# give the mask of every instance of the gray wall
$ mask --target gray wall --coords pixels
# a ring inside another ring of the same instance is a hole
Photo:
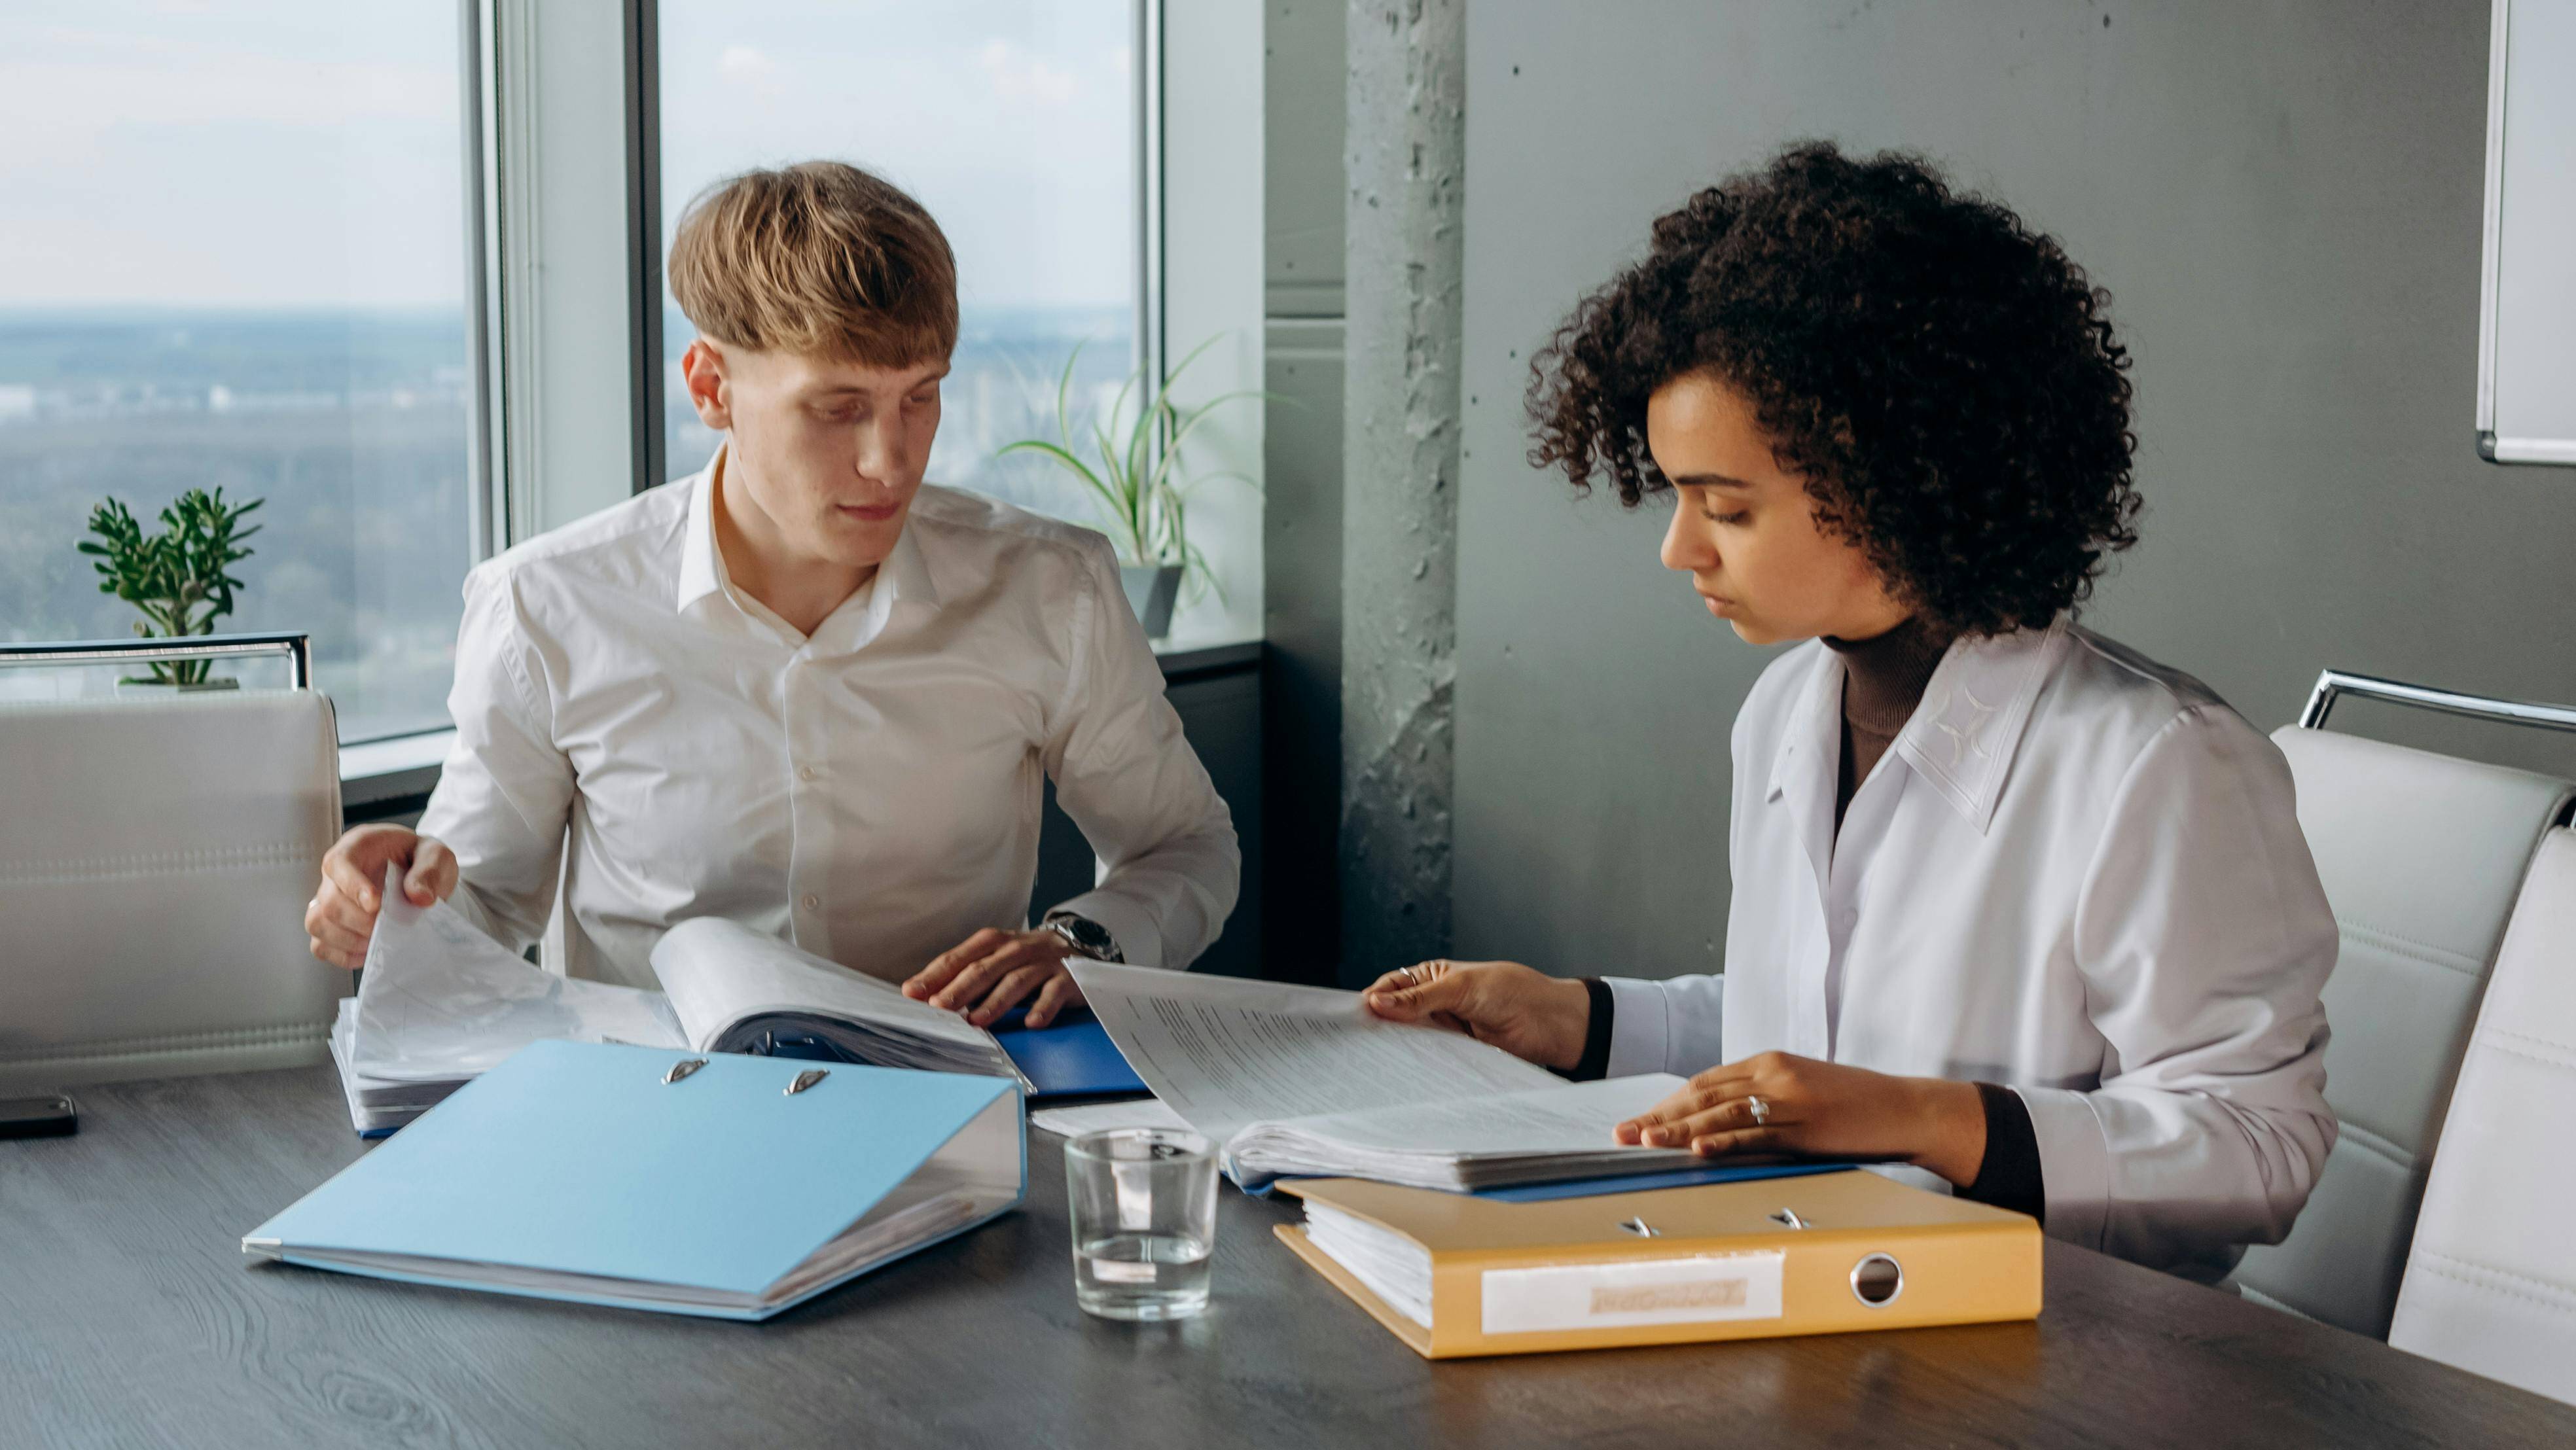
[[[1341,762],[1342,578],[1344,9],[1342,0],[1267,0],[1265,7],[1265,387],[1279,397],[1265,415],[1263,774],[1267,824],[1265,974],[1279,980],[1331,982],[1339,931],[1336,859]]]
[[[2105,588],[2088,622],[2206,680],[2266,729],[2291,718],[2324,665],[2527,698],[2576,700],[2566,561],[2576,537],[2576,471],[2485,466],[2472,453],[2487,0],[2083,5],[2061,0],[1946,0],[1938,6],[1772,3],[1567,5],[1551,0],[1476,0],[1469,23],[1464,469],[1460,524],[1455,922],[1458,954],[1514,956],[1559,971],[1663,974],[1718,966],[1726,907],[1727,725],[1769,654],[1737,642],[1654,562],[1661,507],[1626,516],[1604,496],[1578,503],[1522,462],[1526,358],[1569,304],[1642,246],[1648,221],[1692,191],[1800,136],[1922,150],[2052,232],[2108,288],[2136,360],[2145,540]],[[2576,771],[2567,741],[2423,724],[2363,705],[2338,726],[2519,763]]]

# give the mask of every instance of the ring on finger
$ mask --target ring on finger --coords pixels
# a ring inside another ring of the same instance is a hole
[[[1403,977],[1408,986],[1418,986],[1422,984],[1422,980],[1414,966],[1408,966],[1400,969],[1398,974]]]
[[[1745,1100],[1749,1116],[1757,1126],[1766,1126],[1770,1112],[1770,1105],[1758,1095],[1748,1095]]]

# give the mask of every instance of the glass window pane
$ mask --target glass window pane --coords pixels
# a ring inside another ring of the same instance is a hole
[[[146,523],[184,489],[220,487],[228,501],[262,499],[235,609],[216,631],[296,630],[314,636],[318,684],[334,698],[346,741],[442,726],[468,548],[465,281],[458,16],[454,0],[232,0],[220,5],[44,0],[0,8],[0,230],[0,639],[102,638],[133,634],[136,607],[100,591],[90,558],[75,552],[96,503],[113,496]],[[0,670],[0,693],[106,688],[95,672],[77,684]]]
[[[938,219],[960,263],[961,334],[928,478],[1096,525],[1080,484],[1035,457],[995,460],[995,450],[1023,436],[1054,437],[1056,385],[1079,344],[1071,395],[1077,437],[1135,367],[1138,224],[1133,0],[974,0],[928,5],[908,0],[662,0],[658,7],[665,250],[685,204],[708,184],[747,167],[829,157],[868,168],[912,192]],[[666,441],[674,476],[702,468],[718,441],[694,416],[677,363],[695,333],[674,305],[665,314]]]

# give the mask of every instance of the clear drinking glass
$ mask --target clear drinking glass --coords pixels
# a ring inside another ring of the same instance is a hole
[[[1214,1233],[1216,1162],[1214,1146],[1203,1136],[1179,1130],[1132,1128],[1089,1133],[1068,1141],[1065,1151],[1077,1301],[1088,1313],[1119,1320],[1156,1321],[1191,1317],[1206,1308]]]

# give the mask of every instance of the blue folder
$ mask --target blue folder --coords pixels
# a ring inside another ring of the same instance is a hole
[[[1032,1083],[1034,1098],[1145,1093],[1150,1090],[1130,1066],[1097,1018],[1085,1011],[1039,1030],[1023,1027],[1024,1012],[1016,1008],[994,1027],[998,1041]]]
[[[1025,1008],[1012,1008],[992,1028],[1000,1045],[1031,1083],[1031,1099],[1146,1093],[1150,1091],[1124,1059],[1097,1018],[1086,1012],[1073,1013],[1044,1029],[1025,1028]],[[762,1049],[771,1055],[828,1062],[849,1060],[839,1050],[819,1037],[771,1034]]]
[[[1018,1205],[1026,1190],[1023,1108],[1017,1085],[1004,1078],[544,1040],[491,1069],[243,1239],[246,1255],[389,1279],[723,1318],[760,1320],[912,1251],[965,1231]],[[669,1082],[672,1067],[694,1059],[705,1065]],[[788,1090],[807,1071],[822,1075],[803,1091]]]
[[[1856,1165],[1840,1162],[1803,1162],[1747,1165],[1713,1165],[1647,1173],[1510,1186],[1476,1191],[1472,1196],[1506,1202],[1529,1202],[1608,1195],[1676,1187],[1817,1175],[1855,1170]]]

